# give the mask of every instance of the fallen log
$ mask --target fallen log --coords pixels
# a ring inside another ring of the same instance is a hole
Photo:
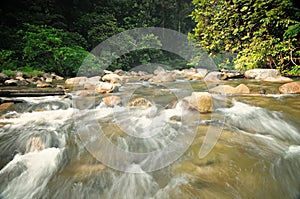
[[[33,97],[48,96],[61,95],[65,95],[65,91],[63,90],[0,90],[0,97]]]

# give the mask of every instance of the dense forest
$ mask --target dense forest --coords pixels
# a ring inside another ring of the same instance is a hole
[[[171,29],[189,35],[190,40],[195,39],[197,43],[208,51],[220,68],[236,68],[240,70],[259,67],[266,67],[277,68],[283,73],[299,74],[300,51],[299,47],[300,19],[300,11],[291,0],[280,1],[276,0],[261,1],[243,0],[221,0],[217,1],[197,0],[170,0],[166,1],[156,0],[40,0],[11,0],[9,1],[1,1],[1,12],[0,71],[11,76],[17,69],[32,75],[42,72],[53,72],[65,76],[75,76],[83,60],[95,46],[115,34],[138,27],[161,27]],[[141,63],[153,62],[171,65],[175,68],[183,68],[191,65],[175,55],[159,50],[143,50],[120,58],[110,66],[110,70],[119,69],[127,70]]]

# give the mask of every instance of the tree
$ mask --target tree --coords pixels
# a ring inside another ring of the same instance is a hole
[[[299,46],[299,29],[296,29],[299,25],[300,14],[299,9],[294,6],[291,0],[269,0],[265,1],[259,0],[220,0],[216,1],[198,0],[193,0],[194,10],[192,13],[193,20],[197,23],[194,33],[190,36],[194,38],[214,56],[223,53],[236,53],[237,55],[234,63],[236,68],[242,70],[253,68],[264,67],[276,68],[283,72],[287,69],[299,68],[299,59],[300,55]]]

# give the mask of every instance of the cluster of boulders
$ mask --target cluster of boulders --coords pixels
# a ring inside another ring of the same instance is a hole
[[[40,88],[53,87],[55,86],[54,82],[57,81],[63,80],[64,78],[59,76],[54,73],[45,73],[38,76],[30,77],[27,76],[22,73],[23,72],[17,71],[14,76],[15,77],[10,78],[6,75],[2,73],[0,73],[0,86],[22,86],[35,87]]]

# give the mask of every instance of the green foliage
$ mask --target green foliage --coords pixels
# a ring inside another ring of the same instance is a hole
[[[10,50],[3,50],[3,48],[0,52],[0,72],[1,70],[10,69],[15,69],[16,67],[16,60],[14,60],[14,56],[15,52]]]
[[[195,8],[191,15],[197,24],[192,37],[194,38],[213,55],[225,53],[236,53],[235,67],[240,70],[263,67],[276,68],[281,71],[283,71],[295,65],[299,65],[299,55],[295,52],[299,47],[299,24],[300,10],[294,7],[291,0],[274,0],[262,1],[258,0],[252,1],[248,0],[244,1],[240,0],[230,1],[223,0],[219,1],[193,0]]]
[[[60,29],[55,28],[42,25],[43,26],[38,26],[29,24],[25,24],[26,29],[17,32],[22,36],[23,45],[22,43],[22,50],[23,54],[22,61],[26,66],[29,66],[41,71],[50,72],[54,72],[60,75],[66,76],[70,76],[75,75],[80,65],[87,53],[81,46],[77,45],[78,41],[84,44],[84,39],[79,37],[76,41],[72,40],[73,35]]]
[[[3,70],[0,72],[8,76],[9,77],[13,77],[15,74],[15,72],[11,70],[3,69],[5,70]]]

